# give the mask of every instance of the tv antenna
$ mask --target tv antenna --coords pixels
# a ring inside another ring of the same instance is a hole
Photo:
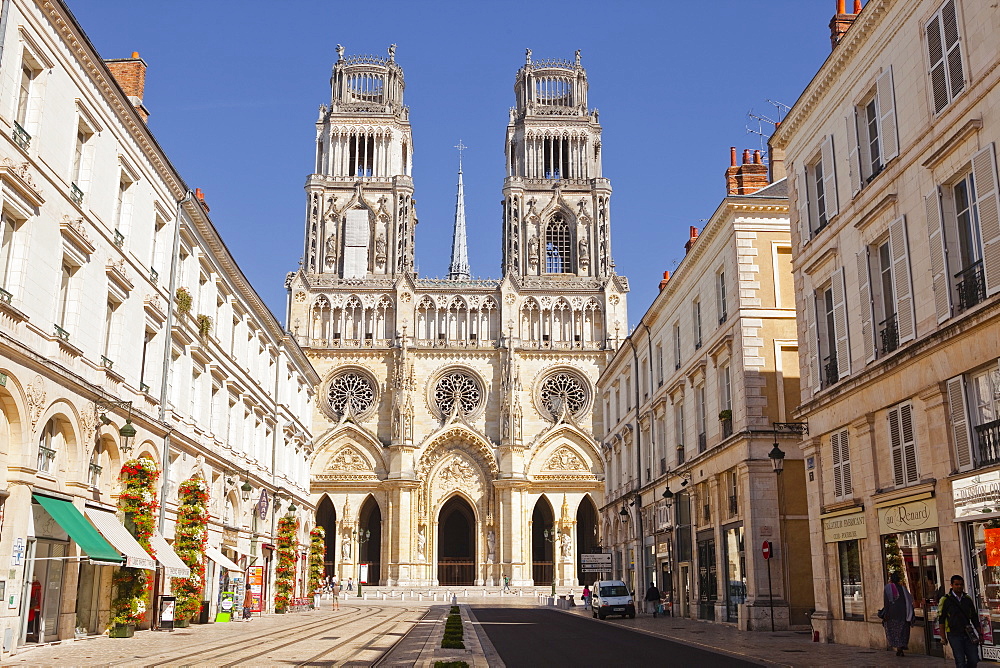
[[[746,133],[758,135],[760,144],[760,151],[764,161],[768,160],[767,142],[790,108],[789,106],[781,102],[770,99],[765,99],[768,103],[775,107],[775,118],[755,113],[752,109],[747,112],[747,116],[751,123],[746,126]],[[755,121],[757,128],[751,126]]]

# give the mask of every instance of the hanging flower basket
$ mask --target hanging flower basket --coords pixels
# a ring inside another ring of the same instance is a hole
[[[209,497],[207,483],[199,478],[191,478],[181,484],[178,491],[180,505],[176,524],[174,550],[191,571],[189,578],[171,578],[171,587],[177,598],[175,612],[176,619],[175,626],[187,625],[191,619],[200,612],[204,589],[205,563],[204,555],[207,542],[208,506]]]
[[[325,530],[322,526],[317,525],[310,532],[309,575],[309,594],[314,597],[322,592],[325,582],[325,574],[324,564],[326,549]]]
[[[121,490],[118,501],[118,510],[125,515],[126,523],[136,540],[149,555],[155,558],[155,552],[150,542],[155,526],[158,505],[156,497],[156,484],[160,474],[155,462],[147,456],[127,461],[123,466],[119,475]],[[150,607],[153,583],[152,573],[144,569],[121,567],[112,575],[112,582],[115,587],[115,595],[111,603],[111,617],[109,631],[110,637],[131,637],[135,627],[143,622]]]

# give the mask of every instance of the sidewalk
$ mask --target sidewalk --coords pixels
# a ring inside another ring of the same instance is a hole
[[[952,660],[908,653],[905,657],[897,657],[890,651],[845,645],[813,643],[809,632],[782,631],[776,632],[741,632],[732,625],[673,617],[653,617],[647,614],[640,614],[634,619],[609,618],[604,621],[593,619],[594,624],[613,624],[688,645],[735,656],[771,667],[799,667],[821,666],[831,668],[850,668],[896,666],[935,666],[939,668],[953,664]],[[593,613],[578,606],[558,612],[591,618]]]

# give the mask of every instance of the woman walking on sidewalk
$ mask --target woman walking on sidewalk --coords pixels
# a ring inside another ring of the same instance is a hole
[[[905,651],[908,647],[911,627],[914,621],[914,608],[912,596],[908,589],[900,584],[901,579],[898,572],[891,572],[888,583],[884,586],[883,624],[888,645],[896,650],[896,656],[903,656]]]
[[[589,587],[585,584],[581,597],[584,603],[584,610],[590,609],[591,593]]]
[[[654,619],[657,615],[657,608],[660,602],[661,596],[658,589],[652,581],[645,595],[645,600],[648,608],[650,608]]]

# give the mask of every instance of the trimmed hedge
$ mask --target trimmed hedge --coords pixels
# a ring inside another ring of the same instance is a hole
[[[464,634],[461,617],[456,606],[451,606],[451,612],[445,621],[445,628],[441,644],[441,648],[448,649],[465,649],[463,640]]]
[[[436,661],[434,664],[434,668],[468,668],[468,663],[464,661]]]

